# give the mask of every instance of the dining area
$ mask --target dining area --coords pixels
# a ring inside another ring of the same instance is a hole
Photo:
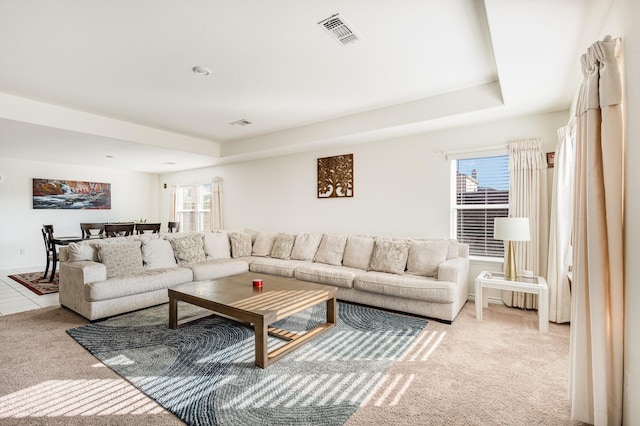
[[[161,233],[162,223],[132,222],[120,222],[90,223],[80,223],[80,235],[68,236],[64,236],[56,235],[54,229],[53,225],[43,225],[41,230],[45,247],[46,259],[46,264],[43,279],[49,277],[50,282],[54,281],[58,260],[59,246],[67,245],[71,243],[94,239],[111,238],[135,235]],[[167,232],[179,232],[179,222],[167,222]]]

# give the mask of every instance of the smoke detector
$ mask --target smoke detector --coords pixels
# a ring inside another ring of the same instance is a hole
[[[322,26],[326,32],[330,34],[334,38],[342,45],[347,45],[360,40],[360,37],[353,31],[351,26],[347,24],[345,20],[337,13],[317,23]]]

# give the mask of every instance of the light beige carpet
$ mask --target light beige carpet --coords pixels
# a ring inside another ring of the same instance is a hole
[[[388,373],[377,390],[370,395],[346,424],[351,425],[371,424],[390,425],[549,425],[580,424],[571,421],[567,387],[568,377],[569,326],[550,323],[550,333],[538,334],[536,313],[492,305],[485,311],[484,322],[475,321],[474,302],[469,302],[451,326],[431,320],[414,345]],[[0,317],[0,424],[49,425],[65,424],[110,425],[148,424],[159,425],[182,424],[173,415],[165,411],[99,362],[66,334],[68,329],[88,322],[64,308],[52,307]]]

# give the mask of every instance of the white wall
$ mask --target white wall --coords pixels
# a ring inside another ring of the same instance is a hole
[[[629,426],[637,424],[640,414],[640,341],[640,308],[640,287],[638,283],[640,275],[640,264],[637,260],[640,249],[640,217],[637,213],[640,209],[640,192],[636,189],[640,180],[640,170],[637,165],[640,160],[640,124],[637,119],[640,115],[640,53],[640,27],[636,24],[640,18],[640,3],[635,0],[615,0],[608,18],[602,30],[602,36],[608,34],[614,37],[621,37],[623,48],[623,67],[625,86],[626,133],[625,198],[625,344],[624,360],[625,384],[623,415],[623,424]]]
[[[224,177],[223,210],[226,229],[241,229],[248,228],[291,232],[304,231],[363,233],[377,235],[450,237],[450,162],[439,151],[445,151],[489,147],[507,144],[512,141],[537,137],[542,138],[545,151],[554,151],[557,142],[556,129],[567,123],[568,111],[523,117],[414,136],[248,162],[162,175],[159,183],[175,184],[205,183],[215,176]],[[316,199],[317,157],[354,153],[354,197],[345,199]],[[164,205],[162,221],[168,221],[170,189],[162,190],[161,201]],[[484,269],[500,270],[501,265],[473,264],[471,272],[476,274]],[[470,293],[474,292],[470,280]]]
[[[80,235],[79,222],[101,222],[123,220],[137,220],[145,217],[149,222],[160,221],[159,208],[159,182],[158,175],[114,170],[36,162],[0,158],[0,237],[0,270],[25,267],[44,268],[46,262],[41,230],[42,224],[54,224],[55,235]],[[33,210],[32,205],[32,178],[45,178],[103,182],[111,183],[112,199],[112,210]],[[21,255],[19,249],[24,249],[25,253]]]

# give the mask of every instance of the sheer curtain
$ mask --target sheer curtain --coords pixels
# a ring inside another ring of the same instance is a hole
[[[558,129],[558,142],[555,153],[555,163],[553,179],[551,206],[547,281],[549,288],[549,320],[558,323],[565,323],[570,321],[571,313],[571,292],[567,274],[571,260],[572,203],[573,185],[574,159],[575,119],[570,124]]]
[[[211,183],[211,230],[220,230],[224,229],[223,215],[222,206],[222,193],[223,177],[213,177]]]
[[[178,186],[180,186],[176,183],[171,185],[170,189],[169,208],[169,221],[176,221],[177,209],[177,196]]]
[[[509,199],[509,217],[529,217],[531,241],[527,242],[515,242],[516,262],[517,271],[532,270],[534,275],[547,276],[548,222],[547,167],[546,158],[539,139],[534,139],[509,143],[510,186]],[[503,302],[508,306],[530,309],[537,309],[537,296],[519,292],[503,291],[502,296]]]
[[[622,425],[623,379],[624,296],[623,221],[623,167],[624,127],[622,115],[622,87],[618,61],[620,39],[595,42],[581,58],[584,79],[579,92],[576,113],[577,132],[574,194],[573,233],[574,237],[570,360],[570,391],[573,419],[596,425]]]

